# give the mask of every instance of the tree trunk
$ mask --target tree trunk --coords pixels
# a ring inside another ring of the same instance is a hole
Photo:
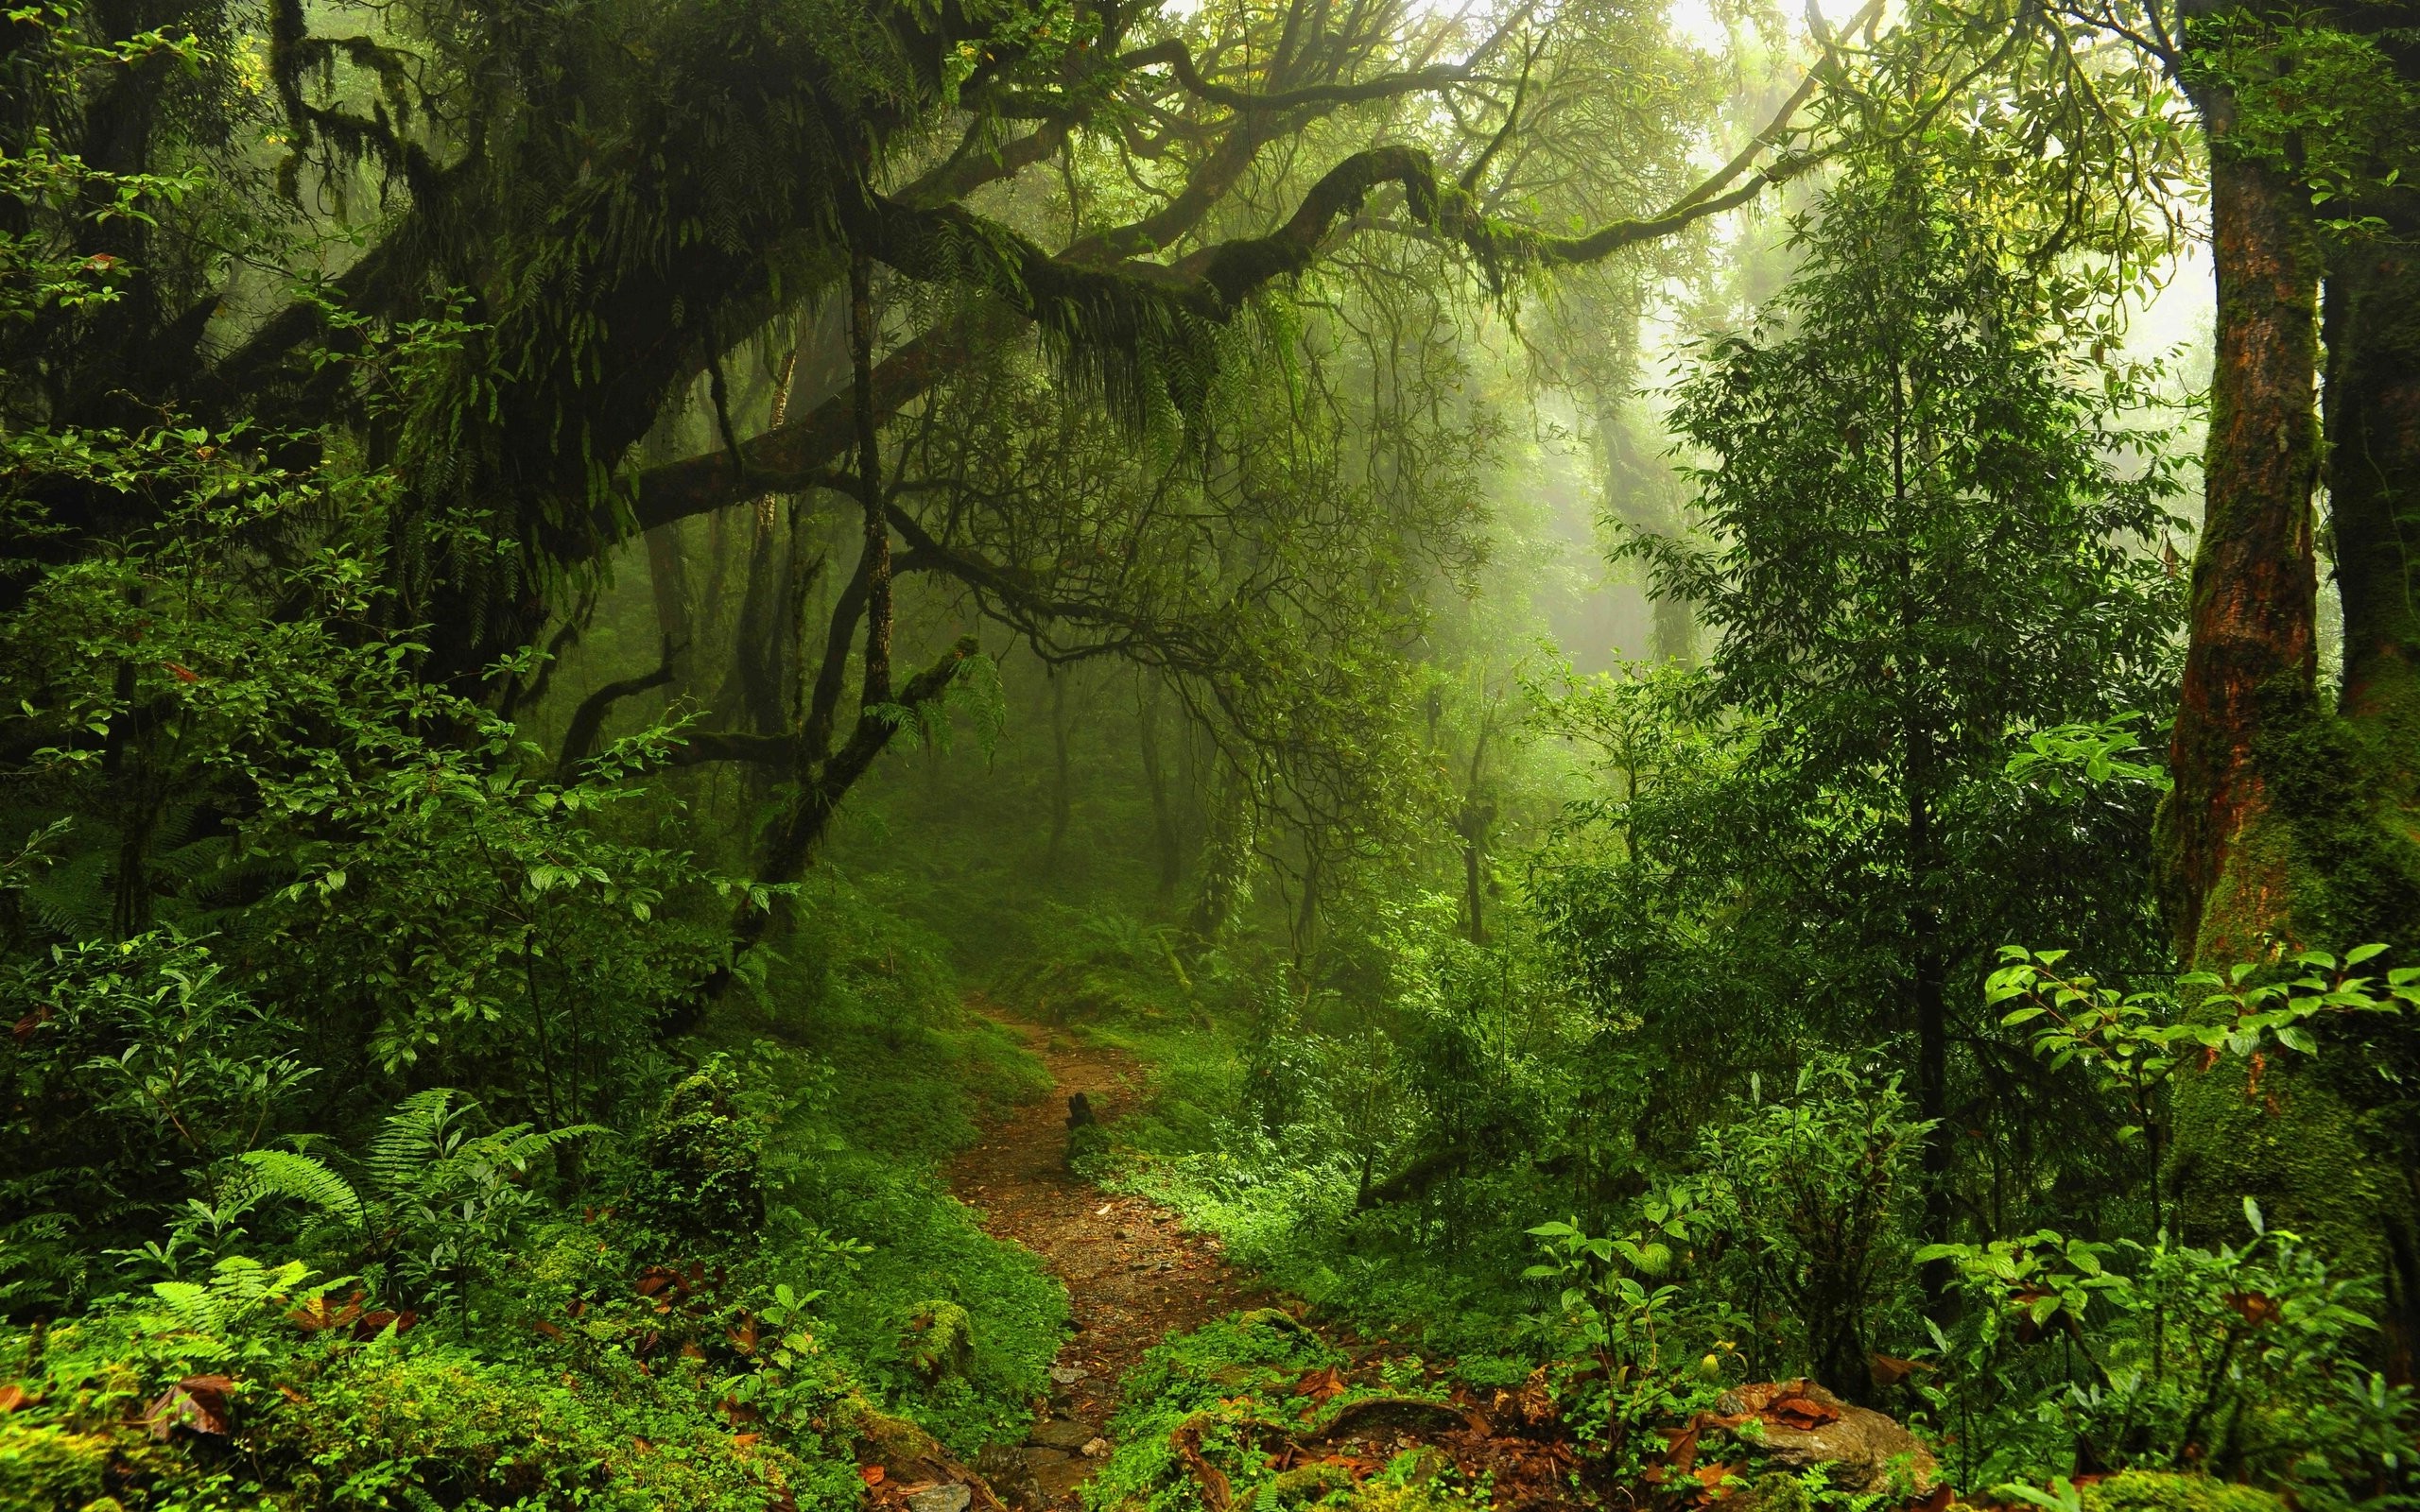
[[[2347,622],[2344,718],[2323,709],[2317,695],[2312,492],[2320,455],[2315,389],[2322,245],[2311,220],[2309,189],[2234,141],[2235,103],[2221,87],[2196,91],[2212,146],[2213,250],[2219,300],[2204,528],[2196,552],[2187,665],[2170,754],[2176,785],[2161,815],[2162,860],[2180,958],[2187,967],[2219,971],[2298,948],[2343,949],[2374,938],[2401,946],[2392,962],[2410,965],[2420,914],[2420,871],[2408,814],[2413,613],[2407,588],[2415,405],[2410,254],[2367,246],[2329,271],[2331,490]],[[2243,1238],[2242,1197],[2257,1198],[2271,1223],[2307,1235],[2342,1274],[2383,1274],[2391,1291],[2388,1349],[2408,1372],[2415,1277],[2411,1103],[2381,1074],[2380,1056],[2411,1065],[2410,1031],[2391,1028],[2369,1052],[2283,1057],[2252,1072],[2233,1058],[2185,1078],[2174,1093],[2169,1186],[2180,1229],[2193,1241]]]
[[[1609,515],[1630,529],[1649,536],[1671,536],[1680,533],[1671,472],[1660,457],[1642,455],[1619,409],[1610,403],[1599,404],[1597,422],[1604,470],[1605,503]],[[1686,599],[1658,596],[1651,586],[1642,589],[1651,612],[1651,655],[1653,662],[1695,664],[1696,618],[1693,606]]]
[[[1046,669],[1051,696],[1051,729],[1054,761],[1052,778],[1049,831],[1044,870],[1048,876],[1057,877],[1072,813],[1070,727],[1066,695],[1067,682],[1072,674],[1070,669],[1053,667]]]
[[[2189,642],[2170,758],[2176,784],[2163,814],[2163,846],[2179,954],[2190,964],[2252,960],[2290,926],[2290,847],[2273,817],[2273,736],[2308,722],[2314,712],[2316,586],[2311,505],[2318,455],[2315,397],[2320,249],[2304,192],[2277,169],[2230,146],[2234,100],[2221,91],[2201,99],[2212,148],[2212,215],[2218,313],[2205,474],[2205,515],[2192,572]]]
[[[2325,891],[2315,902],[2337,943],[2382,942],[2394,947],[2383,965],[2420,965],[2420,207],[2407,198],[2372,208],[2390,224],[2390,234],[2343,249],[2331,261],[2325,299],[2326,472],[2331,533],[2344,613],[2344,673],[2339,730],[2290,798],[2314,851],[2328,858]],[[2369,1026],[2365,1050],[2294,1068],[2300,1080],[2324,1077],[2360,1133],[2368,1172],[2352,1185],[2358,1200],[2377,1202],[2378,1260],[2387,1290],[2382,1317],[2389,1370],[2399,1380],[2411,1380],[2420,1332],[2420,1029],[2402,1022]]]

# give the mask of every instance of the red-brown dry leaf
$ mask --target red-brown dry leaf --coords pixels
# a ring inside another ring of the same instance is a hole
[[[141,1419],[154,1439],[166,1439],[177,1427],[211,1436],[226,1436],[229,1432],[229,1396],[236,1383],[221,1374],[185,1376],[151,1402]]]
[[[1896,1386],[1915,1373],[1932,1371],[1937,1367],[1925,1363],[1874,1352],[1869,1359],[1870,1371],[1876,1385],[1886,1388]]]
[[[13,1383],[0,1386],[0,1414],[12,1413],[28,1404],[33,1400],[22,1387]]]
[[[860,1475],[864,1484],[870,1487],[881,1485],[887,1474],[884,1467],[878,1464],[861,1466]]]
[[[1667,1427],[1659,1431],[1665,1438],[1665,1457],[1684,1477],[1689,1472],[1689,1467],[1697,1463],[1697,1435],[1704,1423],[1692,1417],[1688,1427]]]
[[[1931,1493],[1910,1505],[1906,1512],[1945,1512],[1956,1499],[1954,1489],[1945,1481],[1935,1486]]]
[[[1205,1506],[1212,1512],[1226,1512],[1232,1501],[1232,1487],[1224,1474],[1200,1452],[1200,1423],[1189,1421],[1170,1434],[1170,1442],[1196,1481]]]
[[[2263,1327],[2281,1320],[2282,1309],[2276,1298],[2258,1292],[2229,1292],[2221,1297],[2224,1303],[2255,1327]]]
[[[1839,1410],[1804,1396],[1792,1395],[1776,1399],[1759,1415],[1775,1425],[1805,1431],[1819,1428],[1838,1420],[1841,1416]]]
[[[1347,1383],[1333,1365],[1322,1369],[1305,1372],[1293,1386],[1291,1395],[1309,1397],[1314,1403],[1323,1403],[1347,1389]]]

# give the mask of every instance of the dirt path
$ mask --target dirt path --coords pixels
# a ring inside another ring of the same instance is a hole
[[[1063,1283],[1070,1297],[1075,1332],[1054,1363],[1049,1403],[1019,1454],[1034,1482],[1025,1500],[1067,1507],[1106,1450],[1106,1426],[1120,1378],[1151,1345],[1240,1308],[1264,1304],[1270,1296],[1253,1278],[1220,1260],[1215,1239],[1182,1233],[1168,1211],[1136,1198],[1109,1195],[1065,1170],[1067,1098],[1080,1091],[1103,1123],[1131,1108],[1145,1091],[1145,1073],[1134,1057],[1016,1020],[980,1003],[971,1005],[1023,1037],[1043,1059],[1056,1085],[1050,1099],[1020,1108],[958,1158],[949,1174],[954,1194],[980,1212],[987,1231],[1032,1249]],[[999,1481],[1015,1470],[997,1463],[982,1468],[1007,1500],[1018,1501]]]

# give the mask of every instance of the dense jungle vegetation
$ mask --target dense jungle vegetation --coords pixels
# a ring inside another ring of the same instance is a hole
[[[504,1508],[1456,1512],[1559,1505],[1745,1512],[2344,1512],[2420,1502],[2420,13],[2411,0],[1877,0],[1797,13],[1719,0],[8,0],[0,74],[0,1506],[98,1512]],[[1054,1192],[1103,1256],[1180,1228],[1236,1267],[1229,1317],[1086,1322],[1082,1275],[1008,1237],[998,1214]],[[981,1132],[1020,1117],[1054,1143],[1022,1194],[950,1177]],[[1057,1124],[1077,1051],[1145,1083]],[[1072,1404],[1078,1349],[1130,1362],[1095,1419]]]

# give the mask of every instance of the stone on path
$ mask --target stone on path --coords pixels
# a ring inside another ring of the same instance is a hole
[[[972,1488],[965,1484],[953,1482],[937,1485],[916,1492],[906,1498],[909,1512],[967,1512],[972,1501]]]
[[[1094,1436],[1093,1431],[1081,1422],[1071,1419],[1060,1418],[1038,1424],[1029,1435],[1030,1441],[1038,1445],[1064,1451],[1078,1451]]]

